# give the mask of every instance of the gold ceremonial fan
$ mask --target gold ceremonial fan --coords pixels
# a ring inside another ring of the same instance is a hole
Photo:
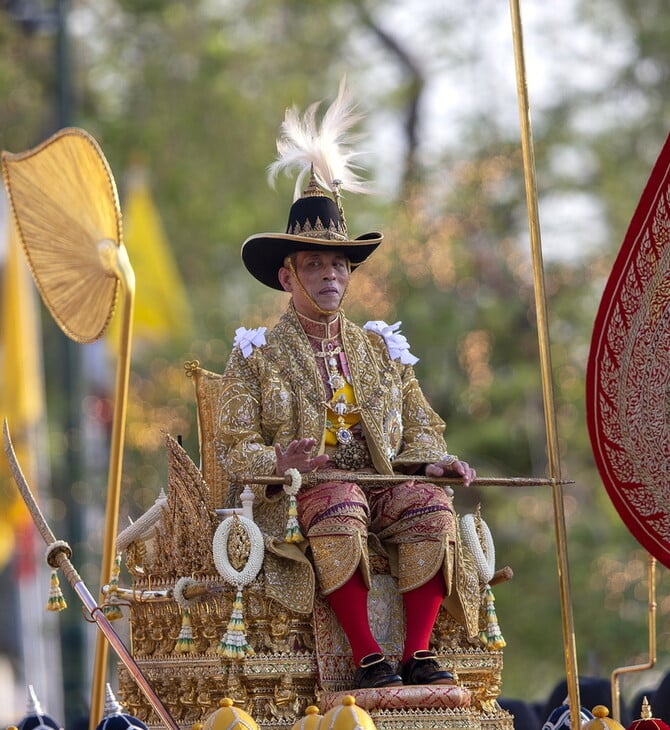
[[[62,330],[72,339],[80,343],[91,343],[102,335],[113,313],[117,295],[118,280],[110,262],[114,257],[111,246],[119,247],[122,243],[121,214],[115,183],[108,165],[96,141],[83,130],[70,128],[61,130],[34,149],[20,153],[2,152],[3,172],[22,244],[35,280],[46,306]]]
[[[67,336],[79,343],[91,343],[102,336],[113,314],[116,302],[120,298],[120,338],[109,467],[105,528],[101,573],[101,587],[109,584],[115,559],[114,546],[117,530],[130,363],[130,349],[135,286],[135,276],[122,240],[121,212],[115,182],[109,166],[97,142],[85,131],[75,128],[64,128],[33,149],[20,153],[2,152],[3,173],[20,239],[35,281],[44,302],[56,322]],[[103,634],[98,634],[92,691],[91,728],[102,718],[107,648]]]

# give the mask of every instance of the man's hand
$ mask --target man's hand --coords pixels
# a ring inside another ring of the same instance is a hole
[[[288,469],[294,468],[303,473],[309,472],[326,464],[329,458],[327,454],[322,454],[312,458],[311,454],[316,444],[316,440],[312,438],[304,438],[291,441],[287,446],[286,449],[282,449],[281,444],[275,444],[276,462],[276,474],[283,476]]]
[[[442,461],[426,465],[425,470],[426,476],[435,477],[461,476],[464,486],[469,486],[476,477],[476,473],[475,469],[471,468],[467,462],[459,460],[450,463]]]

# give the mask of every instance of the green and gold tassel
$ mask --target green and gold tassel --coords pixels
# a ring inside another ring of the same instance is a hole
[[[300,529],[297,517],[297,501],[295,495],[290,495],[289,498],[288,517],[285,535],[285,542],[290,543],[297,543],[302,542],[304,538]]]
[[[246,631],[243,619],[243,601],[242,590],[238,589],[234,602],[230,620],[228,624],[227,631],[220,641],[217,652],[222,657],[231,659],[240,660],[255,653],[252,647],[248,644],[246,636]]]
[[[51,611],[60,611],[67,608],[67,604],[62,593],[56,569],[51,572],[50,583],[50,588],[47,606],[46,605],[46,610]]]
[[[495,598],[491,587],[487,584],[485,590],[486,629],[485,636],[486,640],[483,642],[489,651],[496,651],[506,647],[506,642],[501,633],[495,609]]]
[[[103,615],[110,621],[118,620],[124,616],[117,602],[118,596],[118,589],[121,560],[121,554],[117,554],[111,575],[107,601],[102,607]]]
[[[193,638],[193,634],[189,608],[183,608],[182,613],[182,621],[180,633],[174,648],[174,651],[178,653],[193,653],[195,650],[195,643]]]

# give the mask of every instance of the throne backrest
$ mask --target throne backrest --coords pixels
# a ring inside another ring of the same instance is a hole
[[[201,367],[197,360],[185,363],[186,375],[192,379],[195,392],[200,460],[200,468],[204,479],[210,489],[215,507],[219,508],[224,506],[229,485],[224,472],[216,457],[215,437],[222,383],[222,376]]]

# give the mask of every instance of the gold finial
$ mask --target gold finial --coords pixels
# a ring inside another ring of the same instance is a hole
[[[317,181],[314,169],[314,165],[312,163],[310,170],[310,174],[309,183],[307,187],[303,192],[302,197],[308,197],[325,196],[325,193],[318,184]]]

